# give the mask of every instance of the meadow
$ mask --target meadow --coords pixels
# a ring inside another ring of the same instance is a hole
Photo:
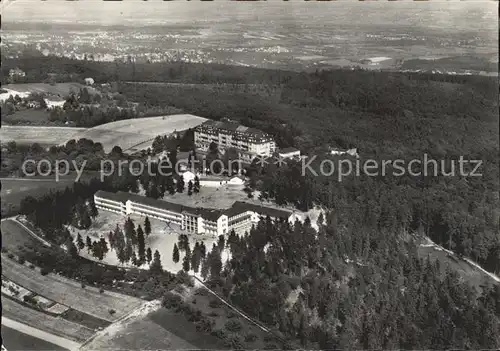
[[[196,127],[206,121],[205,118],[193,115],[184,114],[176,115],[152,117],[130,119],[113,122],[105,124],[82,131],[65,139],[61,139],[58,141],[64,140],[64,143],[71,139],[78,139],[85,138],[102,143],[105,152],[110,152],[114,146],[119,146],[124,151],[133,151],[150,148],[155,137],[159,135],[163,135]]]

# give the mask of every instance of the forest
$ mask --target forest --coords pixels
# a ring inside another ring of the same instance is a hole
[[[319,155],[319,159],[332,158],[330,148],[356,147],[362,160],[420,159],[425,155],[444,162],[445,168],[460,157],[482,161],[481,177],[432,175],[424,176],[353,176],[339,182],[335,176],[301,176],[299,163],[290,162],[282,167],[252,165],[249,170],[250,186],[264,197],[305,210],[317,205],[327,209],[326,222],[316,235],[307,224],[290,227],[283,223],[261,223],[245,237],[227,239],[233,256],[227,266],[207,271],[207,276],[221,292],[243,310],[292,338],[297,338],[305,347],[369,349],[378,348],[446,348],[499,348],[500,291],[498,285],[475,290],[451,271],[441,272],[440,267],[417,258],[414,235],[427,236],[437,243],[477,262],[491,272],[500,273],[499,148],[498,139],[498,81],[486,77],[367,71],[325,70],[310,73],[181,63],[147,64],[139,65],[77,61],[47,57],[38,61],[28,58],[14,64],[27,72],[27,79],[43,79],[43,72],[59,72],[61,79],[92,77],[98,82],[117,82],[117,89],[127,100],[151,107],[172,106],[186,112],[213,119],[230,118],[248,126],[259,128],[275,136],[279,147],[295,146],[306,156]],[[53,230],[70,220],[71,206],[63,205],[56,211],[53,197],[24,204],[23,211],[45,229]],[[120,177],[87,189],[88,197],[101,187],[106,190],[131,189],[138,183],[131,177]],[[194,86],[177,86],[137,83],[132,81],[198,83]],[[4,75],[13,64],[6,59],[1,68]]]

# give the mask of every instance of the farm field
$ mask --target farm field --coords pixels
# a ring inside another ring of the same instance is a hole
[[[72,82],[69,83],[57,83],[53,85],[46,83],[27,83],[11,84],[3,85],[2,88],[7,90],[11,90],[16,92],[27,93],[44,93],[56,95],[63,97],[69,95],[73,90],[76,94],[82,88],[86,86],[80,83]],[[95,89],[88,86],[89,92],[94,92]]]
[[[7,350],[12,351],[33,350],[34,351],[52,351],[65,350],[64,348],[43,340],[21,332],[15,329],[10,328],[6,326],[2,325],[1,329],[2,339],[2,343],[6,348]]]
[[[78,139],[85,138],[102,143],[105,152],[110,152],[114,146],[120,146],[123,151],[133,151],[145,149],[151,146],[155,136],[169,134],[175,131],[180,131],[195,127],[206,121],[205,118],[193,115],[185,114],[174,115],[153,117],[138,118],[118,121],[109,123],[81,131],[75,135],[60,139],[59,143],[64,139],[64,143],[71,139]]]
[[[61,140],[66,140],[74,139],[76,135],[86,130],[86,128],[66,127],[33,126],[2,126],[0,129],[0,139],[2,143],[6,143],[10,141],[14,141],[19,144],[30,144],[37,143],[45,147],[61,144]]]
[[[54,317],[28,307],[13,301],[7,298],[2,298],[2,314],[3,316],[49,333],[78,342],[82,342],[89,338],[94,332],[94,331],[78,324],[70,322],[60,317]]]
[[[99,288],[89,287],[82,288],[78,282],[70,280],[56,274],[50,274],[43,276],[38,272],[2,256],[3,274],[6,278],[28,289],[49,299],[60,303],[70,307],[78,311],[83,311],[92,316],[111,322],[125,315],[139,306],[143,301],[136,298],[108,291],[99,294]],[[113,309],[117,312],[113,315],[110,315],[109,309]]]

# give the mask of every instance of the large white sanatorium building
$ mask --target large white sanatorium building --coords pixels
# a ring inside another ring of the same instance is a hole
[[[216,121],[210,120],[196,127],[194,133],[194,140],[196,148],[202,152],[208,152],[210,144],[214,141],[218,146],[218,148],[223,154],[227,148],[233,148],[238,151],[240,159],[247,162],[251,162],[257,155],[270,157],[274,152],[276,147],[274,139],[269,135],[257,129],[244,126],[233,122],[225,121]]]
[[[258,223],[261,218],[269,216],[273,220],[283,219],[289,221],[293,220],[293,213],[289,211],[266,207],[238,201],[234,203],[232,207],[226,210],[221,210],[189,207],[161,200],[157,200],[142,196],[124,192],[113,193],[104,191],[97,191],[94,196],[96,208],[125,215],[136,214],[146,217],[154,218],[169,223],[179,225],[181,229],[191,233],[200,234],[207,234],[215,236],[227,234],[234,229],[237,234],[243,234],[251,229],[252,225]]]

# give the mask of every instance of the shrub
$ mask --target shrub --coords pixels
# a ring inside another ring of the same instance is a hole
[[[241,330],[242,328],[240,321],[236,320],[230,320],[225,323],[225,328],[229,331],[233,332],[237,332]]]
[[[162,306],[166,308],[177,308],[181,305],[182,301],[182,298],[178,295],[171,292],[167,292],[163,298],[162,302]]]
[[[34,297],[30,295],[27,295],[23,297],[24,302],[34,305],[37,305],[37,302],[34,298]]]
[[[40,271],[41,275],[45,276],[46,275],[51,271],[49,269],[44,267],[44,269],[43,267]]]
[[[197,304],[197,299],[196,298],[192,300],[192,304]]]
[[[207,318],[203,318],[198,322],[196,324],[196,330],[200,332],[210,333],[211,332],[214,325],[214,322],[211,320]]]
[[[24,265],[24,264],[26,261],[24,257],[19,257],[18,260],[19,263],[23,265]]]
[[[1,249],[2,254],[3,253],[8,253],[9,252],[7,248],[3,247]]]
[[[7,255],[9,259],[14,259],[14,254],[10,253],[7,254],[9,255]]]
[[[227,318],[231,318],[229,319],[236,317],[237,315],[234,311],[230,310],[227,314]]]
[[[35,269],[35,266],[32,264],[30,264],[29,267],[31,269]]]
[[[99,293],[102,293],[100,294],[104,293],[104,289],[102,288],[100,288],[99,291]]]
[[[258,339],[257,335],[251,332],[250,332],[246,334],[244,340],[246,342],[253,342]]]
[[[220,315],[216,312],[214,311],[211,312],[207,315],[211,317],[216,317]]]
[[[233,349],[242,349],[244,348],[244,344],[240,335],[234,335],[228,340],[230,340],[230,344],[229,346]]]
[[[113,315],[117,312],[113,309],[109,309],[108,311],[110,315]]]
[[[200,288],[196,290],[195,295],[206,296],[209,294],[208,290],[207,290],[204,288]]]
[[[269,343],[265,345],[264,348],[266,350],[274,350],[278,349],[278,346],[276,344],[272,343]]]
[[[227,335],[226,332],[222,329],[216,329],[211,332],[211,335],[215,336],[220,339],[223,340],[227,339]]]
[[[83,283],[81,283],[81,288],[85,288],[87,286]]]

